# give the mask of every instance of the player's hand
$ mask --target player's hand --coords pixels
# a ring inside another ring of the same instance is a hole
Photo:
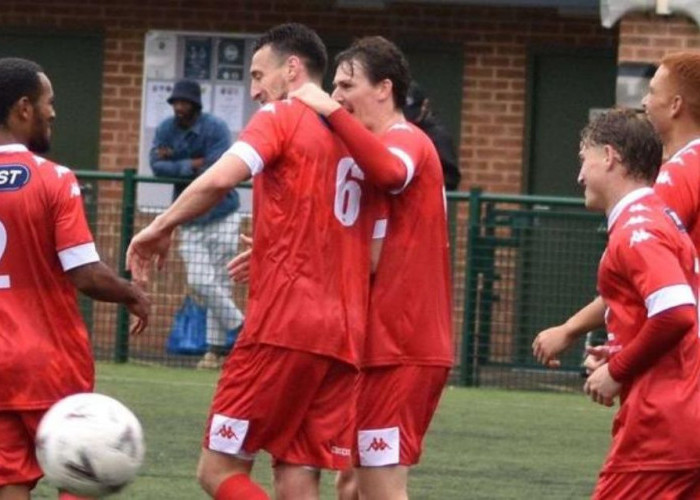
[[[533,355],[540,363],[550,368],[559,368],[561,363],[557,356],[571,346],[573,341],[569,335],[568,331],[564,325],[559,325],[541,331],[535,338],[532,344]]]
[[[609,360],[610,350],[608,346],[603,345],[592,347],[590,346],[586,347],[586,351],[587,355],[584,361],[583,365],[586,370],[586,374],[589,375]]]
[[[252,252],[253,239],[241,233],[240,237],[244,244],[248,246],[249,248],[235,256],[227,265],[228,275],[231,280],[237,283],[248,283],[250,276],[250,260]]]
[[[298,99],[318,113],[327,117],[328,116],[335,111],[340,108],[340,104],[331,98],[332,97],[317,85],[309,82],[302,85],[301,87],[294,91],[289,93],[288,97]]]
[[[133,280],[140,286],[144,288],[148,282],[152,263],[155,258],[159,270],[163,268],[172,240],[172,230],[161,230],[157,228],[156,221],[154,221],[136,235],[133,238],[127,250],[126,259],[127,268],[131,271]]]
[[[613,379],[609,372],[608,363],[604,363],[589,375],[584,385],[584,392],[591,397],[591,400],[599,404],[610,407],[614,405],[614,398],[620,394],[622,385]]]
[[[139,335],[148,325],[148,321],[151,303],[149,296],[137,285],[133,285],[134,296],[132,300],[126,304],[127,310],[136,318],[131,322],[130,329],[130,335]]]

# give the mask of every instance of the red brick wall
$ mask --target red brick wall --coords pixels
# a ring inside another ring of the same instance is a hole
[[[700,50],[700,29],[689,17],[677,16],[665,17],[656,15],[651,13],[628,15],[620,21],[620,41],[618,51],[618,61],[646,62],[656,64],[666,53],[683,50]]]
[[[464,44],[462,124],[459,148],[463,177],[462,190],[480,184],[486,191],[521,192],[525,98],[526,56],[528,45],[609,46],[616,44],[617,32],[602,29],[596,16],[563,18],[553,9],[521,9],[392,3],[386,10],[340,10],[329,6],[331,0],[124,0],[117,2],[110,0],[4,0],[0,14],[0,27],[56,28],[70,30],[101,29],[105,35],[104,77],[100,165],[102,170],[118,170],[137,164],[144,33],[150,29],[245,32],[260,32],[277,23],[294,20],[308,24],[325,37],[381,34],[390,38],[433,40]]]

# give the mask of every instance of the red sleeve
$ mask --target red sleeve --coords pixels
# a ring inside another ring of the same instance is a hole
[[[251,169],[252,174],[258,174],[264,166],[269,165],[282,153],[284,123],[289,117],[291,110],[290,101],[279,101],[267,104],[255,113],[239,136],[236,142],[229,151],[241,157]]]
[[[54,165],[47,165],[42,168],[45,175],[44,179],[49,194],[55,239],[55,249],[65,271],[89,263],[96,262],[100,260],[95,248],[92,235],[85,216],[82,197],[78,181],[73,172],[66,167]]]
[[[56,238],[56,250],[60,251],[70,247],[93,241],[91,233],[85,216],[79,183],[73,172],[64,167],[55,167],[56,173],[60,176],[54,186],[54,223]],[[62,170],[62,174],[57,173]]]
[[[334,130],[345,144],[354,160],[363,170],[370,181],[381,189],[392,190],[399,189],[405,184],[408,174],[406,166],[398,157],[391,153],[383,143],[371,132],[349,113],[345,109],[341,108],[329,115],[329,122]]]
[[[692,305],[682,305],[662,312],[652,317],[648,318],[638,335],[623,349],[609,360],[609,373],[617,382],[624,382],[645,371],[681,341],[684,335],[694,331],[693,326],[696,319],[696,308]]]
[[[615,249],[615,258],[621,271],[628,280],[633,288],[645,301],[649,317],[659,312],[658,306],[668,308],[688,303],[694,297],[678,256],[672,247],[673,242],[669,240],[663,232],[642,226],[633,226],[639,228],[626,230]]]

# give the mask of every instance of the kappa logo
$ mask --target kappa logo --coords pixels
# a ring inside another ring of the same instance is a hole
[[[657,177],[656,182],[658,184],[662,184],[673,185],[673,183],[669,172],[667,171],[661,171]]]
[[[72,183],[70,189],[70,196],[73,197],[78,197],[82,194],[81,193],[80,187],[78,183]]]
[[[640,216],[636,216],[630,217],[624,226],[626,227],[628,226],[642,224],[645,222],[649,222],[652,220],[641,215]]]
[[[633,213],[643,211],[649,211],[650,209],[642,203],[632,205],[629,209],[629,212]]]
[[[634,230],[630,239],[630,247],[648,240],[654,237],[644,229]]]
[[[64,166],[60,166],[58,165],[56,166],[55,167],[55,171],[59,180],[64,175],[70,172],[70,169]]]
[[[222,425],[218,431],[216,433],[217,436],[220,436],[224,438],[229,440],[232,439],[238,440],[239,439],[232,427],[227,425]]]
[[[365,451],[383,451],[389,449],[389,450],[394,449],[390,445],[386,443],[382,437],[373,437],[372,441],[368,447]]]

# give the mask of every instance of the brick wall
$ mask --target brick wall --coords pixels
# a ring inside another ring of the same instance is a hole
[[[700,28],[688,17],[678,16],[664,17],[650,13],[630,15],[621,20],[619,30],[620,41],[618,51],[618,61],[658,63],[666,53],[683,50],[700,50]]]
[[[277,23],[293,20],[308,24],[325,37],[379,34],[392,38],[442,41],[464,45],[462,124],[459,148],[463,177],[462,190],[478,184],[488,191],[521,192],[525,100],[526,58],[528,45],[609,46],[616,44],[617,31],[603,30],[596,16],[561,18],[555,9],[514,9],[445,5],[393,4],[384,10],[341,10],[329,6],[331,0],[124,0],[118,3],[107,0],[4,0],[0,15],[0,26],[80,30],[103,30],[105,37],[103,104],[101,124],[100,169],[117,170],[137,164],[144,33],[150,29],[206,31],[260,32]]]

